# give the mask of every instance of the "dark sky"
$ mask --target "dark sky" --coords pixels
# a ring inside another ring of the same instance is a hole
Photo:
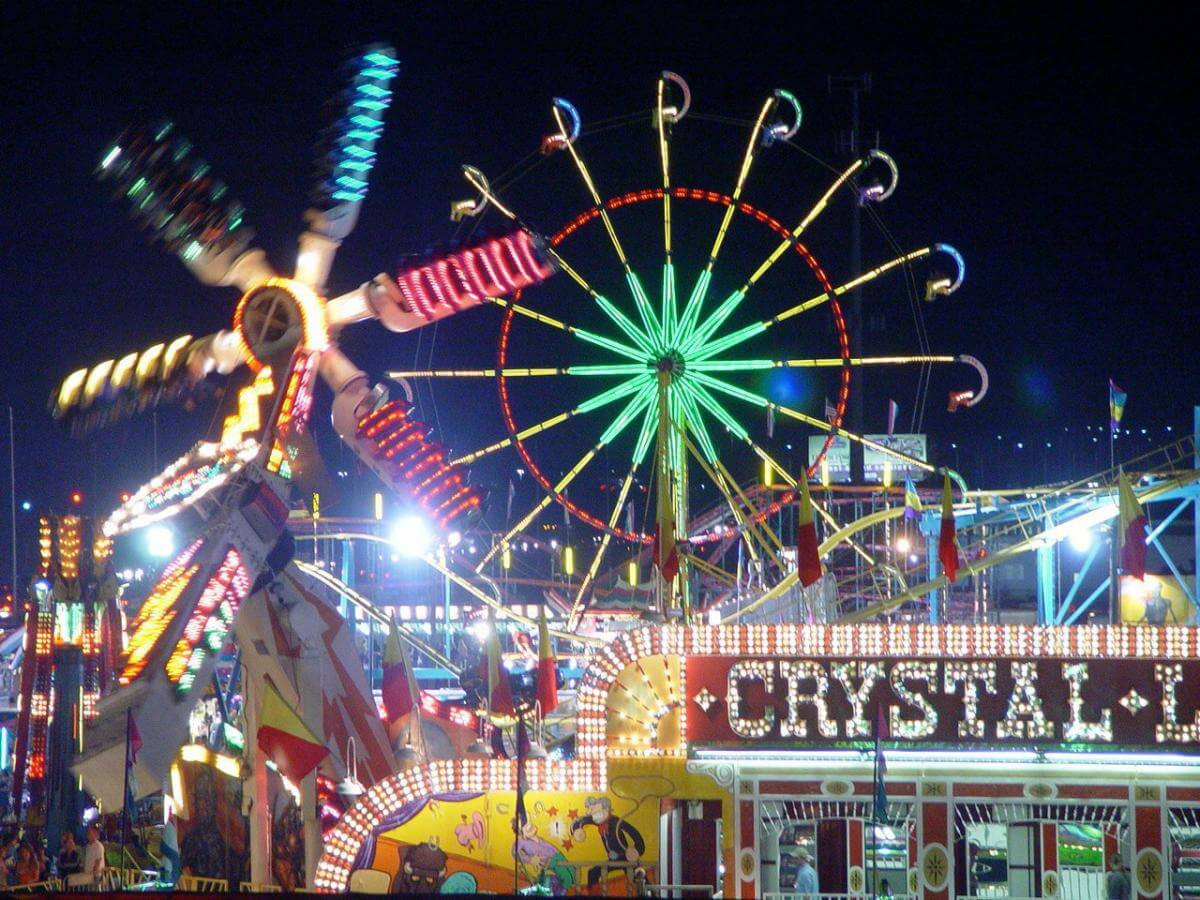
[[[0,277],[4,286],[3,399],[15,412],[18,497],[43,508],[62,507],[71,488],[83,487],[99,510],[152,473],[151,428],[144,418],[81,442],[66,439],[47,416],[46,397],[72,369],[187,332],[201,335],[227,324],[235,296],[198,285],[177,261],[145,242],[91,173],[103,148],[128,122],[169,114],[247,206],[261,245],[288,271],[307,191],[321,104],[338,86],[336,66],[354,44],[374,39],[394,44],[404,64],[362,222],[338,259],[332,287],[346,290],[407,253],[452,236],[446,204],[464,195],[457,165],[470,161],[496,172],[527,154],[547,129],[549,97],[567,96],[593,121],[646,108],[658,70],[670,68],[690,80],[696,112],[747,119],[772,87],[789,87],[807,109],[799,141],[816,155],[834,161],[833,134],[848,116],[847,100],[826,92],[826,75],[872,72],[875,92],[864,102],[864,124],[901,163],[901,190],[880,212],[901,247],[946,240],[964,252],[970,272],[961,292],[922,311],[934,351],[976,354],[991,370],[991,395],[978,409],[947,416],[944,390],[971,384],[965,371],[934,380],[923,425],[942,444],[1008,431],[1077,428],[1104,421],[1106,380],[1111,375],[1130,392],[1128,423],[1136,428],[1188,427],[1197,393],[1194,209],[1197,197],[1194,144],[1186,137],[1198,107],[1187,38],[1197,24],[1173,14],[1116,17],[1043,5],[1008,9],[989,20],[964,21],[962,5],[505,3],[348,4],[64,4],[7,15],[2,30]],[[416,339],[369,327],[346,342],[372,372],[416,358]],[[183,451],[209,423],[206,415],[160,414],[160,463]],[[714,189],[729,191],[738,159],[715,146],[710,160],[693,150],[691,169]],[[913,388],[871,385],[867,430],[879,430],[885,396],[896,395],[907,418],[914,403]],[[807,193],[759,184],[755,200],[790,220]],[[893,306],[878,341],[913,348],[907,304]],[[457,351],[488,365],[494,338],[477,330],[458,333]],[[824,259],[843,260],[842,240],[826,231]],[[553,226],[586,205],[574,193]],[[529,190],[547,220],[559,207]],[[461,412],[441,403],[442,421]]]

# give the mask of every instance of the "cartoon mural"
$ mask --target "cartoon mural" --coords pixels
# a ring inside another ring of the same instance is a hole
[[[395,811],[362,850],[356,868],[379,871],[388,875],[393,893],[467,893],[479,891],[506,893],[536,885],[556,896],[601,885],[606,861],[625,864],[657,860],[658,814],[657,792],[648,803],[619,794],[595,795],[579,792],[528,792],[526,796],[527,820],[521,824],[519,836],[514,834],[515,792],[500,792],[439,794],[403,805]],[[615,893],[625,892],[627,874],[623,865],[607,873]]]

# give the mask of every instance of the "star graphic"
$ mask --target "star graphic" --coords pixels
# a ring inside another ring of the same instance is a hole
[[[574,808],[570,808],[568,811],[568,817],[573,821],[578,818],[578,810]]]
[[[548,815],[552,818],[557,816],[558,812],[557,807],[552,806],[546,810]]]
[[[573,847],[573,842],[568,837],[562,841],[563,850],[570,851]]]

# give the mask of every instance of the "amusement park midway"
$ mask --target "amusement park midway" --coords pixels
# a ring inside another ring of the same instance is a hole
[[[438,893],[692,897],[1173,898],[1200,896],[1200,425],[1189,166],[1171,123],[1194,106],[1192,81],[1173,69],[1188,22],[1096,20],[1095,12],[876,8],[598,4],[322,4],[255,8],[89,7],[23,11],[5,23],[4,274],[6,493],[0,564],[0,825],[7,892]]]

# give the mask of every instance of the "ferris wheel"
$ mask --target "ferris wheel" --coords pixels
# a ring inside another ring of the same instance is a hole
[[[692,104],[690,88],[677,73],[662,72],[649,116],[659,168],[646,185],[608,196],[584,155],[583,120],[573,103],[556,97],[550,110],[554,128],[541,140],[540,155],[577,176],[573,196],[561,202],[583,206],[554,232],[543,232],[502,187],[473,165],[462,169],[477,196],[452,205],[458,221],[489,211],[530,234],[565,277],[493,302],[502,307],[494,368],[417,368],[392,372],[391,376],[437,383],[495,380],[504,434],[454,459],[469,466],[510,447],[540,489],[540,499],[507,526],[475,566],[480,573],[554,503],[598,533],[595,554],[573,590],[570,623],[575,626],[614,543],[654,548],[662,605],[687,608],[687,578],[679,578],[663,547],[676,542],[685,570],[706,544],[735,538],[782,575],[786,569],[777,513],[792,502],[806,463],[787,465],[760,435],[762,422],[789,421],[826,435],[810,474],[839,434],[929,472],[935,467],[841,427],[856,369],[965,363],[979,371],[981,387],[952,394],[956,405],[974,406],[987,391],[986,370],[971,356],[937,354],[853,356],[840,297],[870,282],[937,262],[924,284],[926,301],[953,294],[963,283],[966,263],[952,246],[938,242],[887,258],[846,280],[832,278],[807,240],[821,216],[840,199],[865,205],[887,201],[899,183],[898,166],[888,154],[874,149],[839,172],[795,218],[786,221],[744,199],[758,159],[791,144],[803,115],[797,97],[781,88],[765,99],[750,127],[740,162],[721,189],[672,180],[673,141]],[[826,409],[805,410],[762,389],[764,376],[798,370],[828,374]],[[786,489],[767,498],[747,496],[730,456],[748,456],[783,478]],[[599,459],[613,466],[602,503],[589,505],[570,495],[600,468]],[[822,313],[833,325],[828,331],[811,326]],[[719,514],[696,515],[711,500]]]

